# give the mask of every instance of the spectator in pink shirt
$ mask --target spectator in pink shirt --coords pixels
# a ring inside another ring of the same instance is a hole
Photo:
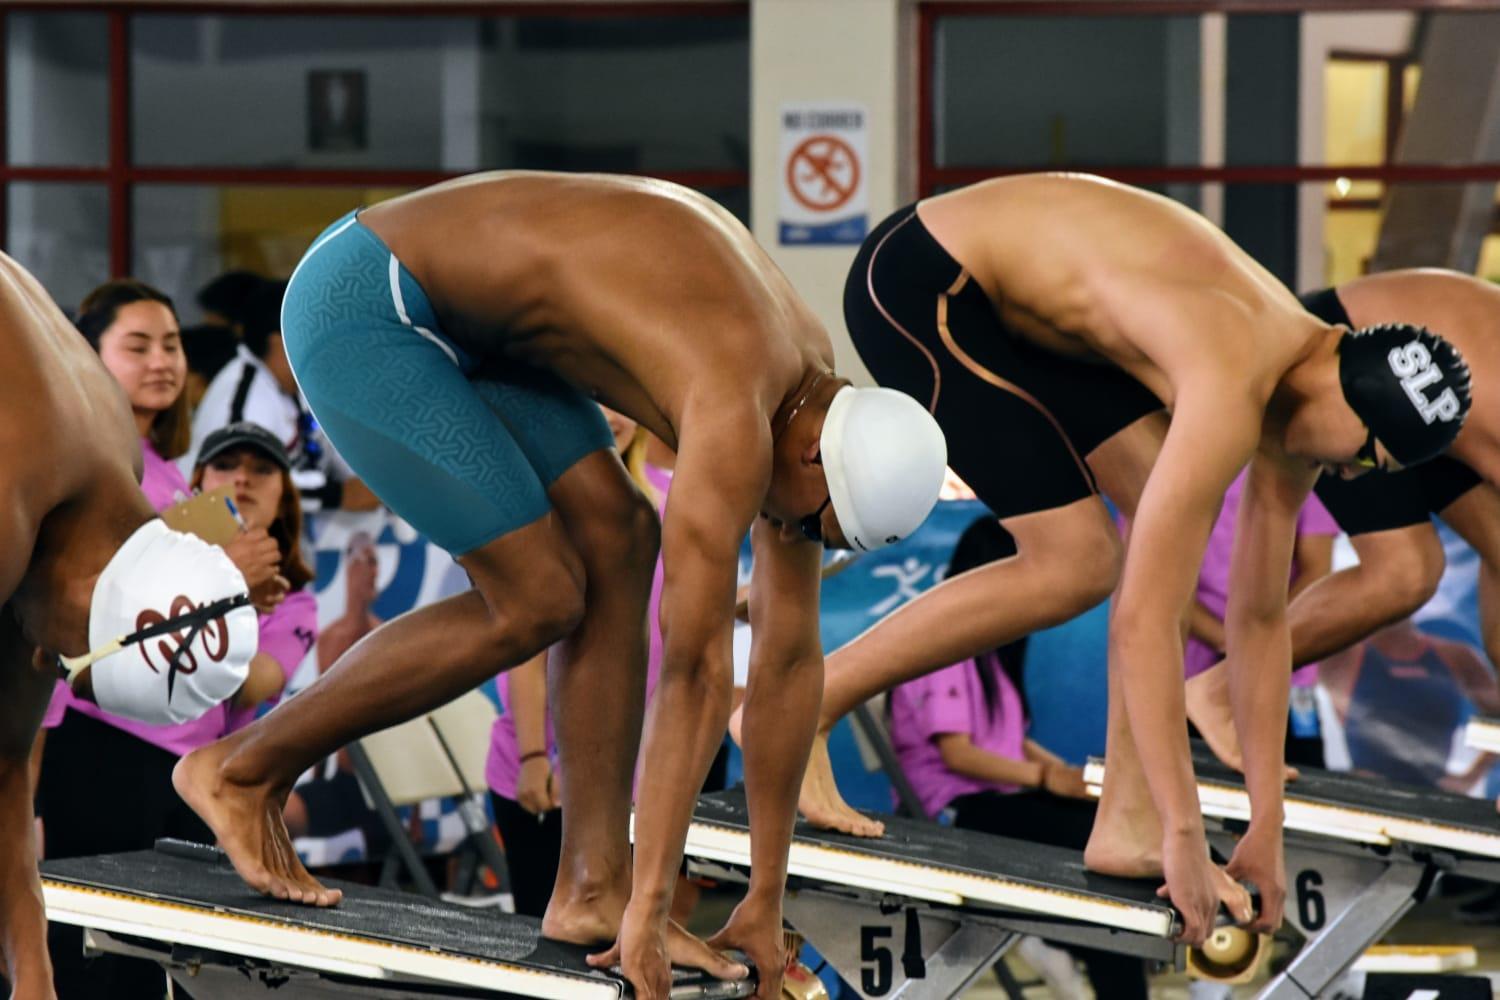
[[[955,826],[1017,839],[1083,850],[1096,812],[1080,772],[1026,736],[1029,721],[1022,678],[1025,639],[949,666],[891,689],[888,702],[891,738],[899,763],[929,816],[951,811]],[[1146,998],[1145,969],[1141,961],[1094,950],[1072,949],[1084,961],[1098,997]],[[954,575],[1015,555],[1015,542],[995,518],[987,516],[971,524],[957,543],[946,574]]]
[[[196,459],[192,485],[205,492],[228,486],[247,531],[265,530],[275,542],[287,595],[272,611],[260,615],[259,652],[251,661],[249,677],[231,701],[225,703],[225,722],[221,736],[247,725],[262,707],[275,706],[291,677],[317,639],[317,611],[315,598],[308,586],[314,577],[301,552],[302,522],[300,498],[292,480],[290,459],[279,439],[261,426],[243,421],[215,431],[205,439]]]

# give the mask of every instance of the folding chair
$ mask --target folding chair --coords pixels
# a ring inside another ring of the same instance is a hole
[[[394,887],[398,869],[403,867],[420,893],[437,899],[440,895],[398,813],[401,806],[417,806],[426,799],[455,799],[465,830],[464,878],[468,885],[478,870],[470,855],[476,856],[502,880],[505,872],[504,858],[494,840],[489,820],[478,798],[485,788],[484,765],[496,709],[482,693],[473,691],[429,714],[366,737],[346,747],[367,800],[390,836],[394,849],[382,865],[381,885]]]

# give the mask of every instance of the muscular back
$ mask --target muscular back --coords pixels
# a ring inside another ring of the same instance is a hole
[[[1240,362],[1244,371],[1262,370],[1267,394],[1276,378],[1302,354],[1323,325],[1305,314],[1291,293],[1212,224],[1179,204],[1153,194],[1084,175],[1042,174],[996,179],[922,202],[918,213],[933,234],[979,281],[1008,327],[1051,351],[1114,363],[1130,372],[1170,405],[1175,393],[1169,360],[1223,347],[1249,352]],[[1224,330],[1248,325],[1258,331],[1254,344],[1218,345]]]
[[[756,396],[772,411],[809,365],[832,366],[828,336],[744,227],[711,200],[677,185],[640,178],[509,172],[460,179],[381,204],[361,214],[362,221],[382,237],[428,293],[448,335],[473,354],[491,362],[517,360],[554,371],[598,399],[634,417],[670,444],[676,439],[678,417],[690,394],[725,391]]]
[[[117,382],[35,279],[8,257],[0,253],[0,339],[5,361],[0,366],[0,399],[6,411],[0,426],[0,452],[6,456],[0,477],[7,551],[0,580],[0,596],[12,604],[35,641],[53,638],[60,630],[67,634],[49,643],[54,648],[79,646],[78,621],[66,621],[73,584],[98,573],[120,542],[152,513],[139,488],[141,454],[129,405]]]

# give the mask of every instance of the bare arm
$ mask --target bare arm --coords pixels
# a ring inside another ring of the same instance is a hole
[[[547,751],[546,733],[546,655],[545,651],[508,672],[509,701],[504,708],[512,717],[517,739],[518,752],[522,756]]]
[[[725,733],[732,682],[731,638],[739,547],[758,511],[769,481],[771,437],[764,415],[750,405],[737,405],[724,395],[706,392],[704,400],[683,414],[674,484],[668,499],[662,533],[663,585],[661,609],[663,652],[661,672],[647,716],[643,746],[644,772],[671,778],[643,782],[638,800],[632,895],[629,906],[637,918],[665,924],[691,813],[715,749]]]
[[[974,745],[969,733],[943,733],[934,738],[944,765],[955,773],[978,780],[992,783],[1016,785],[1027,788],[1036,788],[1042,785],[1046,769],[1045,761],[1032,759],[1018,760],[1004,757],[982,749]]]
[[[1252,828],[1272,823],[1279,830],[1282,823],[1283,760],[1291,659],[1290,637],[1287,625],[1288,579],[1294,546],[1297,513],[1316,477],[1316,470],[1305,463],[1280,460],[1260,452],[1252,463],[1245,487],[1231,565],[1230,598],[1225,620],[1229,646],[1229,688],[1235,722],[1244,752],[1246,784],[1252,803]]]
[[[755,562],[750,588],[750,614],[753,625],[750,667],[743,712],[743,747],[752,839],[751,896],[780,912],[798,793],[817,723],[823,683],[823,659],[819,634],[820,546],[801,539],[789,540],[764,517],[751,528]]]
[[[1440,640],[1436,640],[1434,644],[1439,656],[1448,667],[1467,698],[1485,715],[1500,715],[1500,689],[1494,673],[1474,649],[1462,643]]]
[[[1188,634],[1222,655],[1225,647],[1224,625],[1221,619],[1206,607],[1201,601],[1194,599],[1189,609],[1188,624]]]
[[[251,661],[247,678],[233,698],[234,707],[243,709],[256,706],[280,694],[285,687],[286,679],[281,664],[270,655],[258,652]]]
[[[1070,766],[1064,760],[1032,739],[1026,739],[1023,744],[1023,753],[1026,760],[1047,764],[1053,766]]]
[[[554,779],[546,734],[547,714],[546,666],[548,654],[544,651],[509,672],[507,712],[512,716],[519,758],[515,800],[527,811],[538,815],[558,807],[560,791]]]
[[[1168,840],[1202,845],[1203,828],[1186,736],[1181,618],[1194,596],[1203,555],[1225,491],[1253,450],[1260,431],[1261,407],[1242,387],[1209,371],[1184,380],[1164,447],[1147,484],[1134,523],[1122,581],[1111,624],[1110,663],[1123,679],[1126,710],[1153,799]]]

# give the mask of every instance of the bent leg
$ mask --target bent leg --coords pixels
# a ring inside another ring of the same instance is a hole
[[[1150,473],[1161,450],[1171,421],[1165,411],[1159,410],[1139,418],[1103,441],[1085,457],[1096,477],[1101,491],[1127,519],[1133,518]]]
[[[871,835],[871,823],[849,808],[838,794],[827,753],[827,733],[838,720],[862,702],[899,684],[1075,617],[1105,599],[1116,582],[1120,563],[1120,541],[1116,529],[1099,497],[1091,497],[1058,508],[1005,519],[1001,522],[1017,541],[1017,555],[951,578],[891,614],[827,658],[820,724],[798,808],[812,824]]]
[[[1479,579],[1479,622],[1486,653],[1492,664],[1500,664],[1500,493],[1491,485],[1483,484],[1468,491],[1439,511],[1439,516],[1448,524],[1473,548],[1480,558]]]
[[[1108,677],[1108,700],[1106,746],[1106,775],[1095,821],[1085,852],[1085,863],[1092,871],[1130,877],[1154,877],[1162,874],[1162,830],[1159,816],[1152,801],[1148,782],[1134,742],[1126,708],[1123,680],[1112,656]]]
[[[613,451],[597,451],[578,462],[553,484],[548,493],[584,566],[585,612],[578,628],[548,652],[548,699],[558,744],[563,842],[556,884],[542,925],[547,936],[589,945],[613,940],[630,890],[629,824],[632,786],[644,709],[648,638],[646,619],[659,536],[656,512],[633,484]]]
[[[1350,539],[1361,561],[1314,582],[1292,602],[1287,612],[1295,667],[1316,662],[1349,648],[1385,626],[1409,616],[1434,594],[1446,563],[1441,543],[1430,522],[1354,535]],[[1189,717],[1221,761],[1237,769],[1241,766],[1241,752],[1231,713],[1227,669],[1222,662],[1186,682],[1186,702]],[[1475,524],[1476,531],[1494,533],[1494,529]]]
[[[1291,632],[1294,667],[1312,663],[1346,649],[1382,628],[1411,614],[1434,594],[1446,564],[1440,540],[1430,522],[1355,535],[1350,540],[1361,562],[1331,574],[1307,587],[1288,608],[1288,624]]]
[[[366,636],[310,687],[252,725],[183,758],[172,775],[177,792],[211,828],[243,878],[253,887],[278,898],[320,905],[336,904],[339,895],[320,886],[297,861],[281,815],[281,805],[299,772],[353,740],[435,709],[504,669],[528,659],[575,628],[582,613],[582,569],[556,516],[549,514],[458,559],[478,588],[399,616]]]
[[[1017,555],[950,578],[890,614],[827,658],[821,722],[825,728],[866,700],[904,682],[1068,620],[1102,602],[1114,586],[1120,567],[1120,538],[1100,499],[1094,496],[1059,508],[1005,519],[1001,523],[1016,541]]]
[[[19,625],[8,608],[0,607],[0,724],[0,960],[16,996],[42,1000],[53,996],[52,969],[48,955],[46,921],[36,863],[35,824],[33,820],[34,786],[31,775],[30,760],[34,739],[55,683],[55,674],[34,667],[31,647],[24,641]]]

